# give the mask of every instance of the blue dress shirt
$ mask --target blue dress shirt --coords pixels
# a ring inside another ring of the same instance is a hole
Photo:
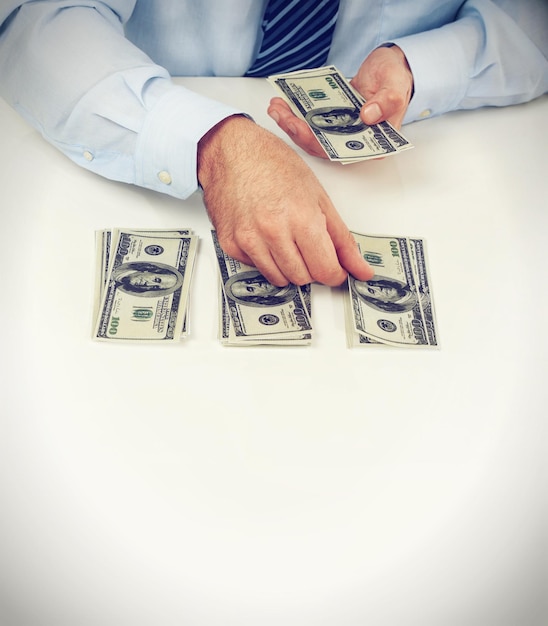
[[[0,94],[49,140],[75,162],[106,177],[139,185],[184,199],[197,189],[196,154],[199,139],[220,120],[238,111],[172,83],[169,76],[242,76],[251,64],[260,44],[262,14],[267,0],[2,0],[0,8]],[[383,42],[394,42],[404,51],[414,76],[415,92],[405,118],[408,122],[457,109],[507,105],[527,101],[548,91],[548,3],[538,0],[342,0],[329,60],[350,78],[370,52]]]

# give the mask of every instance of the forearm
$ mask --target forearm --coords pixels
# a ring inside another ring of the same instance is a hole
[[[0,94],[52,143],[77,163],[108,178],[143,186],[179,197],[186,197],[196,189],[196,152],[198,140],[213,126],[235,110],[200,96],[172,83],[167,71],[155,64],[142,52],[124,38],[122,21],[130,15],[132,2],[110,2],[111,8],[98,2],[101,11],[81,3],[55,2],[25,3],[6,23],[0,35]]]
[[[524,25],[515,20],[489,0],[472,0],[465,3],[454,22],[435,30],[393,40],[404,52],[413,74],[415,94],[410,104],[405,118],[406,122],[459,109],[469,109],[485,106],[502,106],[528,101],[548,91],[548,60],[529,36]],[[546,9],[539,3],[533,12],[537,12],[540,20],[546,18]]]

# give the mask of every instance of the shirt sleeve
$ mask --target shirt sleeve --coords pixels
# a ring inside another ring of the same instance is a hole
[[[512,4],[504,0],[471,0],[463,3],[454,22],[436,29],[391,40],[403,50],[413,73],[415,92],[406,114],[405,123],[459,109],[471,109],[486,106],[504,106],[525,102],[548,92],[548,4],[541,0],[521,0]]]
[[[76,3],[63,0],[16,2],[9,0],[0,11],[0,94],[52,143],[76,163],[108,178],[149,188],[181,198],[187,197],[197,189],[197,143],[204,134],[221,120],[239,111],[174,84],[166,70],[159,66],[125,38],[122,25],[131,15],[135,1],[114,0],[110,2],[84,1]]]

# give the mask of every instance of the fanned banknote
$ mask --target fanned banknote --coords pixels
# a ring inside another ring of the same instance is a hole
[[[212,237],[219,268],[219,338],[224,345],[309,345],[312,337],[310,284],[302,287],[292,284],[283,287],[275,287],[255,268],[245,264],[227,255],[221,248],[214,230],[212,230]]]
[[[110,255],[110,250],[113,232],[110,228],[95,231],[96,259],[95,286],[93,315],[94,325],[97,319],[98,312],[105,286],[107,283]],[[159,230],[147,231],[136,229],[131,230],[139,234],[159,235],[165,237],[171,237],[188,236],[193,235],[192,229],[184,229],[175,231],[171,230]]]
[[[177,341],[186,334],[188,326],[188,306],[193,268],[196,255],[198,238],[190,229],[153,231],[115,229],[96,232],[96,273],[93,338],[98,340]]]
[[[352,277],[348,278],[345,297],[345,314],[348,346],[379,344],[404,347],[426,347],[438,344],[431,286],[427,264],[424,240],[417,238],[364,235],[353,232],[354,236],[361,254],[375,270],[375,276],[368,281],[359,281]]]
[[[272,76],[268,79],[287,101],[296,115],[306,121],[330,159],[345,164],[392,155],[414,147],[408,139],[386,121],[373,125],[367,125],[360,118],[360,110],[365,100],[350,84],[334,65],[310,70],[300,71]]]

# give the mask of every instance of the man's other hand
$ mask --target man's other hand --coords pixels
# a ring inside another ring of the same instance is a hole
[[[369,280],[374,272],[361,256],[353,237],[337,212],[327,194],[312,171],[296,152],[278,137],[243,116],[232,116],[219,123],[201,139],[198,149],[198,179],[202,187],[205,205],[222,247],[227,254],[247,264],[255,266],[273,285],[282,286],[290,282],[300,285],[315,281],[332,286],[340,285],[349,273],[361,280]]]
[[[373,50],[360,67],[356,76],[349,82],[367,100],[360,113],[362,120],[367,124],[372,125],[387,120],[396,128],[400,130],[413,90],[413,76],[403,52],[397,45],[390,47],[381,47]],[[301,148],[310,155],[322,158],[328,158],[318,141],[306,122],[295,115],[285,100],[275,96],[270,102],[268,114],[289,137]]]

